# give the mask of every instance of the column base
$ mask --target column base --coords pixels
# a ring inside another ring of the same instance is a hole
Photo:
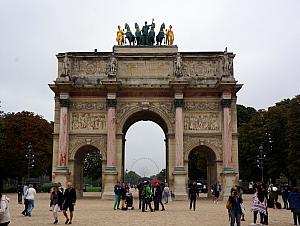
[[[185,171],[184,167],[175,167],[175,168],[172,174],[173,174],[174,182],[173,188],[174,190],[175,200],[187,200],[188,196],[187,191],[186,173],[187,175],[186,169]]]
[[[70,181],[70,174],[69,170],[67,166],[57,166],[57,167],[53,173],[52,179],[54,183],[55,182],[60,183],[62,187],[66,188],[67,182]]]
[[[225,168],[224,167],[224,171],[225,172],[221,173],[222,183],[222,189],[223,193],[222,195],[225,199],[229,197],[230,196],[230,192],[233,186],[238,185],[238,181],[237,174],[233,169],[229,169],[229,168],[225,170]]]
[[[114,191],[114,185],[116,184],[117,180],[118,172],[117,172],[115,167],[107,166],[109,167],[106,167],[104,172],[103,173],[104,179],[103,177],[102,199],[110,200],[114,200],[115,196]]]

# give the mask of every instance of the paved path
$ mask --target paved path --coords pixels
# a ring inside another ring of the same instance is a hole
[[[188,201],[174,201],[166,205],[166,211],[147,212],[144,213],[137,209],[125,211],[117,210],[116,211],[112,210],[113,201],[110,201],[92,198],[82,198],[84,199],[79,199],[75,207],[75,216],[73,221],[73,225],[92,226],[98,225],[105,226],[123,226],[128,225],[133,226],[154,225],[152,226],[178,225],[187,226],[191,225],[196,226],[227,226],[229,225],[227,212],[225,208],[225,201],[219,202],[219,204],[213,204],[211,200],[203,199],[197,201],[197,208],[195,212],[188,209]],[[33,211],[32,217],[25,217],[20,214],[24,205],[16,204],[16,194],[8,194],[11,199],[10,203],[10,207],[12,218],[10,226],[33,226],[37,225],[41,226],[48,225],[53,225],[52,212],[49,211],[49,194],[38,194],[37,197],[35,209]],[[290,211],[284,210],[270,209],[269,212],[270,226],[285,226],[292,225],[292,215]],[[252,215],[250,211],[251,196],[245,195],[244,197],[247,210],[246,221],[241,223],[244,225],[250,225],[252,219]],[[62,213],[59,213],[59,221],[58,225],[64,225],[65,220]]]

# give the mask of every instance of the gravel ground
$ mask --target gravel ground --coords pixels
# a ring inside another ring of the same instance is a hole
[[[114,201],[102,200],[98,198],[86,197],[77,201],[74,214],[73,225],[94,226],[94,225],[109,226],[124,225],[136,226],[151,225],[155,226],[158,225],[162,226],[169,225],[218,226],[229,226],[227,211],[225,207],[225,201],[222,201],[215,205],[211,200],[203,198],[197,201],[196,211],[192,211],[188,209],[189,201],[175,201],[171,202],[166,205],[166,211],[146,212],[142,212],[137,209],[125,211],[111,209]],[[7,194],[10,198],[11,225],[18,226],[52,225],[53,220],[49,205],[49,194],[41,193],[37,195],[34,209],[31,217],[26,217],[20,214],[24,206],[16,203],[17,194]],[[274,226],[284,226],[293,225],[292,216],[291,212],[286,210],[269,209],[269,225]],[[252,221],[252,213],[250,212],[251,196],[244,194],[244,200],[246,208],[246,220],[240,225],[250,225]],[[65,219],[60,211],[58,225],[64,225]],[[135,200],[136,208],[138,202]]]

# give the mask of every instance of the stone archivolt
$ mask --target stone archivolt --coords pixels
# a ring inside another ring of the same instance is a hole
[[[199,131],[219,131],[220,129],[220,123],[219,114],[217,113],[197,113],[189,114],[191,113],[186,113],[184,117],[184,130]]]
[[[173,104],[169,102],[150,102],[145,101],[141,102],[136,102],[118,103],[117,106],[117,115],[116,119],[119,126],[119,128],[121,128],[129,116],[136,112],[144,110],[149,110],[154,112],[161,116],[168,126],[169,132],[173,131],[173,126],[175,123],[175,112]]]
[[[217,161],[221,161],[223,157],[222,150],[222,142],[220,138],[203,138],[186,136],[184,138],[184,150],[185,162],[186,160],[187,162],[190,151],[191,151],[195,148],[201,145],[209,147],[215,154],[216,155],[216,159]]]
[[[89,130],[87,131],[100,130],[106,130],[106,116],[98,113],[88,113],[76,112],[72,112],[71,117],[71,130],[74,131]]]
[[[103,136],[99,135],[101,136],[87,138],[87,136],[83,137],[77,137],[71,136],[69,146],[69,159],[74,160],[75,158],[76,152],[82,147],[86,145],[91,145],[97,148],[101,152],[102,156],[102,160],[106,160],[106,147],[105,136]]]

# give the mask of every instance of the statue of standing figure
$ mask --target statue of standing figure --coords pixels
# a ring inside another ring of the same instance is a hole
[[[223,71],[224,75],[230,76],[232,73],[232,67],[233,61],[232,63],[232,58],[230,58],[227,52],[227,46],[225,49],[223,58],[224,62]]]
[[[114,78],[115,76],[116,78],[117,72],[117,61],[113,53],[110,59],[110,61],[107,68],[107,73],[108,77]]]
[[[176,66],[175,73],[176,77],[181,77],[183,76],[182,67],[182,59],[180,53],[177,53],[176,62]]]
[[[148,32],[149,28],[153,25],[153,27],[155,27],[154,23],[154,19],[152,19],[152,23],[151,25],[147,25],[147,21],[145,21],[145,25],[142,28],[142,34],[141,45],[149,45],[149,36]]]

